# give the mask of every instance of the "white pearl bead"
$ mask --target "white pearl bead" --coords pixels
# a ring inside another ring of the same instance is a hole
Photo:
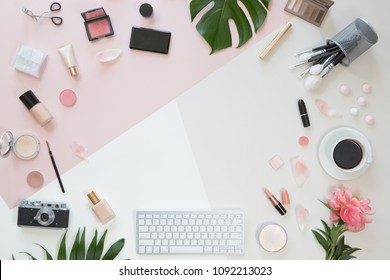
[[[358,108],[353,107],[353,108],[350,109],[350,113],[352,116],[356,116],[360,113],[359,112]]]

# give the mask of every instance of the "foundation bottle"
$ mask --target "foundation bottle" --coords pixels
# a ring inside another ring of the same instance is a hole
[[[43,105],[31,90],[29,90],[20,96],[19,98],[21,101],[26,107],[37,122],[42,126],[44,126],[52,120],[53,118],[52,116]]]
[[[115,217],[115,214],[108,203],[104,200],[101,200],[94,191],[92,191],[87,195],[93,204],[92,209],[103,225],[109,221]]]

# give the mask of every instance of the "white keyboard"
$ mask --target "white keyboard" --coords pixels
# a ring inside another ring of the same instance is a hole
[[[217,210],[195,211],[136,211],[137,250],[138,254],[225,254],[227,255],[244,253],[244,214],[242,210],[230,209],[215,209]]]

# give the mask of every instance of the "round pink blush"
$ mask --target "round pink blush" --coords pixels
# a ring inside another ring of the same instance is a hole
[[[298,141],[301,146],[307,146],[309,143],[309,138],[306,136],[302,136],[298,139],[300,140]]]
[[[61,104],[67,107],[71,107],[72,106],[76,103],[77,99],[77,97],[73,90],[68,89],[64,89],[60,94],[60,100]]]
[[[27,176],[27,182],[29,186],[36,188],[38,188],[42,186],[44,182],[44,178],[42,174],[43,173],[41,173],[37,171],[31,171]]]

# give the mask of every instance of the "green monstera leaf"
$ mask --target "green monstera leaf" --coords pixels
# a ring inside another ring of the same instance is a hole
[[[211,47],[211,54],[218,51],[232,46],[232,42],[231,31],[229,27],[229,20],[233,21],[237,29],[239,37],[238,48],[247,42],[252,37],[253,33],[251,25],[243,9],[240,7],[239,2],[245,7],[253,24],[254,30],[256,33],[263,23],[267,15],[268,7],[271,0],[192,0],[190,3],[191,20],[194,21],[195,17],[202,11],[209,8],[211,3],[211,8],[202,16],[196,26],[198,31]]]

